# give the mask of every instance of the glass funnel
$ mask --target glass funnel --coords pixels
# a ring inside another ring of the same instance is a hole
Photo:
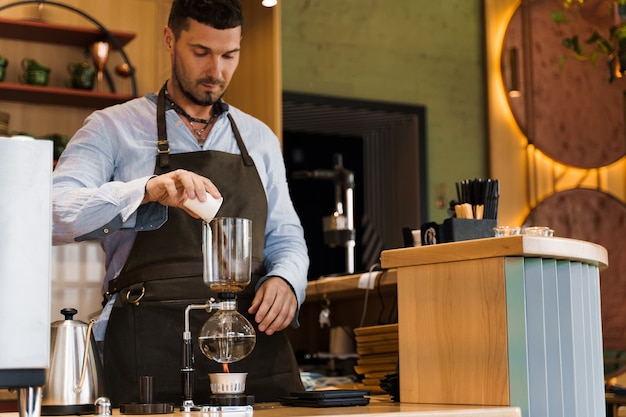
[[[250,283],[252,252],[252,221],[248,219],[222,217],[215,218],[209,223],[203,222],[203,245],[204,267],[203,273],[204,283],[214,291],[220,293],[235,293],[240,292]]]

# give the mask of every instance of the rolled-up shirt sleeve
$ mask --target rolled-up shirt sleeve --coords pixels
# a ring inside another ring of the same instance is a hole
[[[103,238],[121,228],[137,228],[147,230],[153,227],[160,227],[166,217],[166,208],[160,205],[147,205],[138,211],[144,197],[146,183],[153,176],[155,148],[153,136],[143,133],[139,135],[135,126],[128,124],[132,129],[118,128],[123,125],[124,111],[112,112],[95,112],[87,118],[82,128],[74,135],[61,155],[53,173],[52,183],[53,203],[53,244],[58,245],[82,240]],[[146,146],[151,148],[146,152]]]

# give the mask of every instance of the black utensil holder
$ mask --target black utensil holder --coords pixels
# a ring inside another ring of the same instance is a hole
[[[497,226],[497,219],[471,219],[449,218],[444,220],[442,229],[445,242],[450,242],[463,241],[483,238],[494,237],[495,233],[493,229]]]

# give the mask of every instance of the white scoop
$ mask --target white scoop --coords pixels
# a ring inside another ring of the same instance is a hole
[[[208,193],[206,193],[206,201],[202,202],[197,199],[188,199],[182,204],[186,207],[208,223],[214,218],[220,208],[223,201],[222,197],[216,199]]]

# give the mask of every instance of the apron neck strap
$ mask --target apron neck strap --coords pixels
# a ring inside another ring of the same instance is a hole
[[[168,167],[170,163],[169,158],[170,146],[167,137],[165,111],[165,92],[167,81],[160,90],[157,100],[157,133],[158,137],[157,144],[157,149],[159,164],[161,168]]]
[[[255,165],[253,161],[249,154],[240,134],[239,130],[230,113],[228,113],[227,116],[228,118],[235,137],[242,156],[244,165],[249,166]]]
[[[165,83],[159,92],[157,100],[157,133],[158,137],[157,144],[158,161],[161,168],[167,168],[170,164],[170,147],[167,137],[165,111],[165,93],[167,82]],[[244,143],[238,128],[230,113],[228,113],[227,116],[238,145],[245,166],[253,166],[254,163]]]

